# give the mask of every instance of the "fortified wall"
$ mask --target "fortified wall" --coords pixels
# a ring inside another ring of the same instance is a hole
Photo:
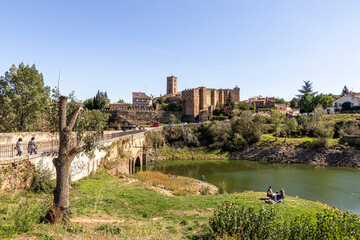
[[[183,117],[184,121],[200,121],[207,120],[207,116],[211,115],[212,111],[216,108],[216,105],[220,105],[226,103],[231,94],[232,101],[236,103],[240,102],[240,88],[236,87],[233,89],[209,89],[205,87],[199,87],[192,89],[185,89],[182,93],[182,101]]]
[[[104,110],[104,112],[108,113],[111,115],[111,119],[117,123],[123,121],[121,120],[125,119],[136,122],[155,122],[168,123],[170,115],[173,114],[179,119],[183,118],[182,117],[182,113],[178,111],[166,111],[146,110]]]

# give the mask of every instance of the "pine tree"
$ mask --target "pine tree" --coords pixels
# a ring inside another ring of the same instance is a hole
[[[301,89],[297,90],[302,94],[298,94],[297,97],[300,98],[307,93],[309,93],[312,97],[316,95],[319,92],[314,92],[312,86],[313,83],[308,80],[309,81],[304,81],[304,84]]]
[[[342,91],[341,96],[344,96],[349,93],[349,90],[346,85],[345,85]]]

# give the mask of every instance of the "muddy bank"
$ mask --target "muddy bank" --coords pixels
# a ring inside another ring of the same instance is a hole
[[[360,167],[360,150],[338,146],[333,148],[325,149],[306,148],[293,146],[273,146],[255,145],[244,150],[239,152],[232,155],[231,159],[258,159],[265,160],[269,162],[292,163],[305,163],[319,165],[339,166],[356,167]]]

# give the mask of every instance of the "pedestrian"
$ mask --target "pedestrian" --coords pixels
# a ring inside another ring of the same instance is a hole
[[[37,150],[37,145],[35,141],[35,137],[32,137],[30,141],[28,143],[28,151],[31,156],[32,153],[37,154],[36,148]]]
[[[22,138],[19,138],[16,144],[16,147],[15,148],[18,152],[16,156],[21,156],[21,155],[23,151],[23,145]]]

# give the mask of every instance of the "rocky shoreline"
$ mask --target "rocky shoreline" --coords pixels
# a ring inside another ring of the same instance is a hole
[[[360,167],[360,150],[338,146],[332,148],[326,149],[305,148],[303,147],[287,145],[283,146],[273,146],[255,145],[248,148],[233,155],[230,159],[253,159],[264,160],[269,162],[286,163],[304,163],[318,165],[340,166],[353,167]]]

